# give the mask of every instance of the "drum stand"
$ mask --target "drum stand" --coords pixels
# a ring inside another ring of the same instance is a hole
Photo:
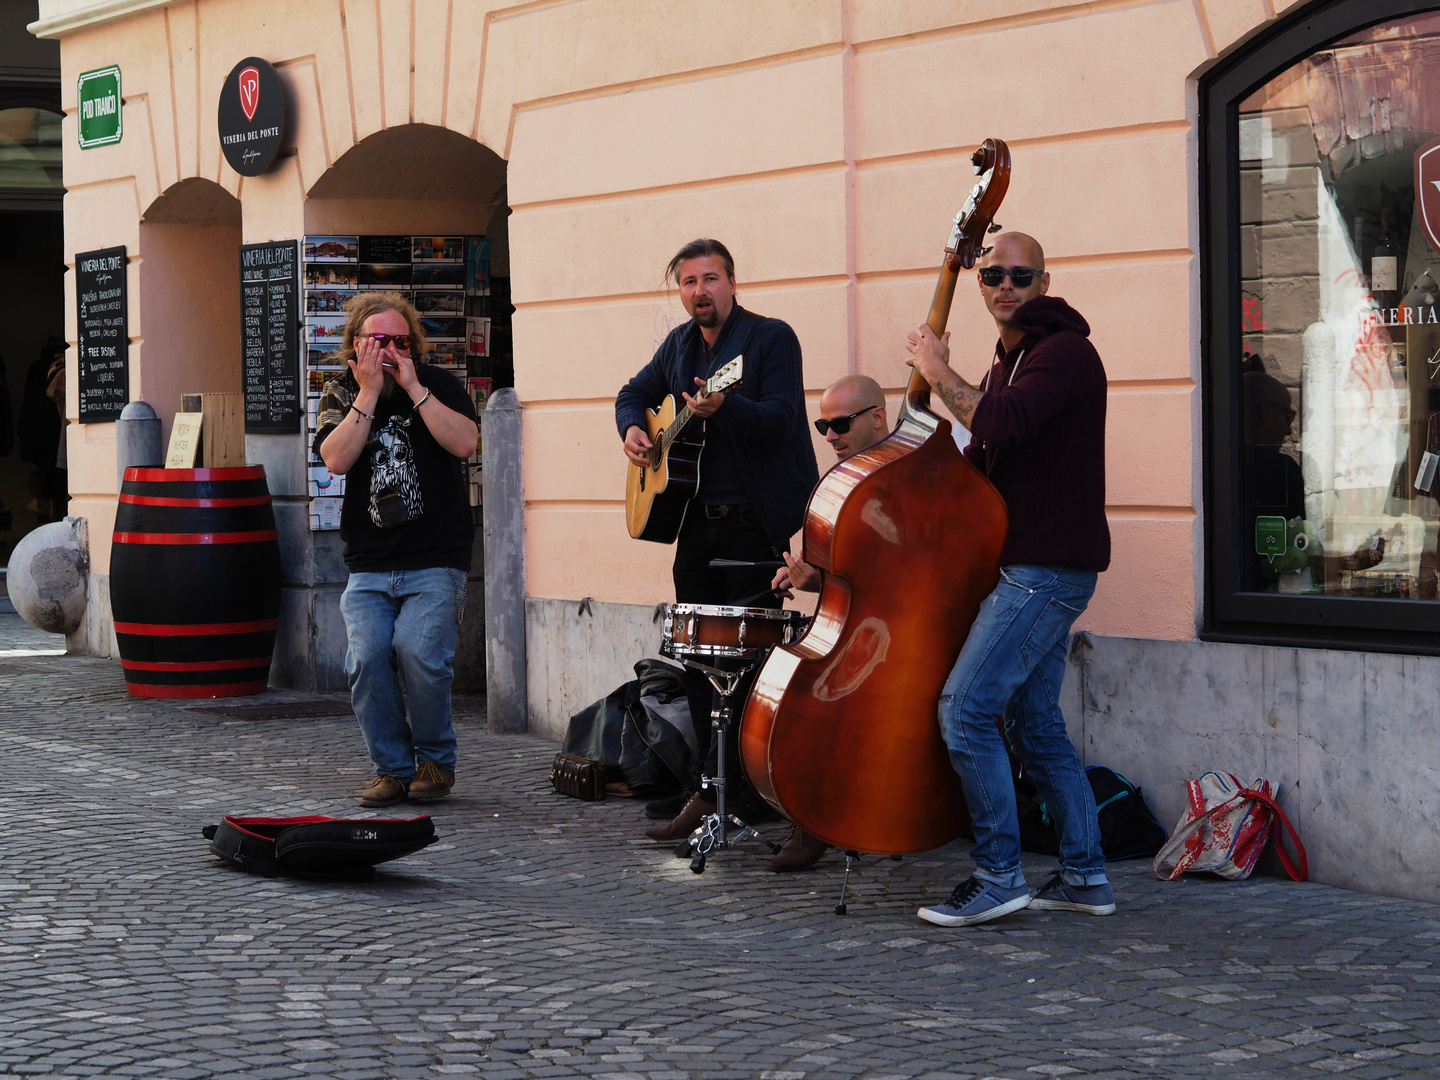
[[[712,852],[736,846],[743,840],[754,838],[769,847],[773,853],[778,853],[780,846],[768,840],[754,828],[727,811],[727,754],[726,737],[733,713],[733,698],[740,682],[756,665],[755,661],[741,663],[731,670],[717,668],[686,658],[682,663],[705,674],[719,698],[712,707],[712,737],[717,748],[717,776],[701,775],[701,788],[716,785],[716,811],[705,816],[698,827],[676,850],[677,857],[691,859],[690,870],[699,875],[705,871],[707,858]]]

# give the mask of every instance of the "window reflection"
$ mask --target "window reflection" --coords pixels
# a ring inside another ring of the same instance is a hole
[[[61,175],[61,114],[38,108],[21,107],[0,109],[0,190],[7,189],[26,191],[63,191]]]
[[[1440,447],[1440,261],[1434,241],[1440,229],[1440,14],[1383,23],[1308,57],[1254,92],[1239,108],[1242,354],[1236,360],[1241,403],[1242,588],[1247,591],[1435,600]],[[1417,201],[1417,159],[1430,162],[1421,179]]]

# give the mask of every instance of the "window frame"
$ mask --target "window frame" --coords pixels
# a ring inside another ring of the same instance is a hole
[[[1272,78],[1335,41],[1375,25],[1402,17],[1440,10],[1440,0],[1326,0],[1290,16],[1200,80],[1199,94],[1200,246],[1202,353],[1202,445],[1204,517],[1204,606],[1200,638],[1208,640],[1440,655],[1440,600],[1293,596],[1239,591],[1239,572],[1246,524],[1237,510],[1241,485],[1239,443],[1241,428],[1240,382],[1235,362],[1243,350],[1240,314],[1240,185],[1238,116],[1240,102]]]

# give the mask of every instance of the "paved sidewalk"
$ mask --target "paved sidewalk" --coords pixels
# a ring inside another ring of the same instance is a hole
[[[361,885],[247,877],[210,857],[199,830],[227,813],[375,815],[352,801],[369,770],[351,717],[241,720],[128,697],[114,662],[25,654],[55,645],[0,610],[0,744],[9,774],[0,799],[0,1074],[189,1077],[637,1077],[1195,1077],[1434,1076],[1440,1069],[1439,908],[1270,879],[1158,883],[1141,863],[1112,864],[1121,911],[1109,918],[1026,912],[977,929],[945,931],[916,920],[915,908],[942,898],[969,867],[964,844],[900,861],[866,858],[853,878],[849,916],[834,916],[842,860],[832,852],[814,874],[770,875],[758,847],[716,856],[703,876],[640,835],[641,807],[628,799],[585,804],[548,792],[548,742],[484,734],[481,702],[460,700],[461,767],[455,796],[432,809],[442,841]],[[273,692],[224,704],[292,703],[306,696]],[[1028,866],[1037,883],[1049,860]]]

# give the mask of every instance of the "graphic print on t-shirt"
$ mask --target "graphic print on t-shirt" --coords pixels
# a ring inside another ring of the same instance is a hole
[[[378,501],[379,497],[398,494],[403,501],[406,512],[405,521],[413,521],[423,514],[423,504],[413,450],[408,431],[412,419],[394,415],[377,431],[372,430],[366,445],[371,465],[371,496],[368,508],[369,516],[377,527],[386,527],[400,522],[383,519]]]

